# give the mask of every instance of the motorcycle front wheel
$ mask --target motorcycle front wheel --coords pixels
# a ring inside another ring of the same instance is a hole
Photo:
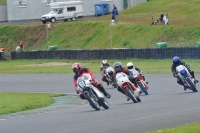
[[[134,95],[129,88],[130,87],[128,87],[124,89],[127,94],[131,99],[134,103],[137,103],[137,101]]]
[[[187,83],[191,85],[191,90],[192,88],[193,92],[198,92],[195,86],[192,82],[190,78],[187,78],[186,81],[189,82]]]
[[[108,109],[109,109],[109,105],[107,100],[106,99],[102,99],[101,102],[103,108]]]
[[[84,93],[85,97],[93,108],[98,111],[100,110],[100,106],[97,100],[97,98],[93,98],[92,95],[91,97],[89,93]]]
[[[145,88],[142,83],[138,83],[138,85],[142,91],[143,92],[147,95],[148,95],[148,93],[146,89]]]

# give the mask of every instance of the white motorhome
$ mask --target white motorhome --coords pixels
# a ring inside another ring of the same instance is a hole
[[[70,19],[72,20],[70,21],[74,21],[78,18],[84,17],[83,16],[83,2],[81,1],[68,1],[66,2],[56,2],[50,3],[50,5],[51,11],[49,13],[42,16],[41,15],[41,20],[43,23],[50,22],[54,23],[55,22],[59,20],[69,21],[67,20]]]

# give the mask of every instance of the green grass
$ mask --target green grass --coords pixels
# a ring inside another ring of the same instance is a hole
[[[200,122],[196,122],[198,123],[192,123],[181,126],[180,126],[173,128],[164,128],[159,130],[146,132],[147,133],[199,133],[200,131]]]
[[[6,4],[7,2],[7,0],[0,0],[0,4]]]
[[[12,60],[10,61],[5,61],[0,63],[0,66],[1,74],[62,74],[73,73],[71,67],[73,63],[77,62],[81,62],[83,67],[87,67],[93,71],[95,73],[100,73],[99,68],[101,64],[101,60]],[[114,59],[116,60],[108,60],[110,65],[114,66],[113,65],[115,62],[120,61],[124,67],[130,61],[134,63],[134,65],[142,69],[144,74],[171,74],[171,66],[172,62],[171,59],[167,59],[159,60],[153,59],[149,60],[145,59],[132,59],[120,60]],[[190,65],[191,69],[195,71],[195,73],[200,73],[200,60],[194,60],[186,59],[182,61],[184,61],[188,64]]]
[[[14,113],[22,111],[24,111],[38,108],[45,107],[55,102],[53,98],[51,97],[64,96],[64,94],[47,94],[29,93],[25,93],[7,92],[0,92],[0,115]]]

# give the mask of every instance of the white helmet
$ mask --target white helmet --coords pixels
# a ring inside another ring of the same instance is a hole
[[[132,62],[128,62],[130,63],[127,63],[127,67],[129,70],[134,69],[135,69],[135,67]]]

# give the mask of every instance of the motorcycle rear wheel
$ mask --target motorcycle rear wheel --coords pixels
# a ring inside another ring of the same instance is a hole
[[[146,89],[145,88],[142,83],[138,83],[139,86],[143,93],[144,92],[147,96],[148,94],[148,93]]]
[[[128,86],[126,89],[125,87],[125,91],[127,94],[131,99],[134,103],[137,103],[137,101],[134,95],[129,88]]]
[[[109,109],[109,105],[107,100],[106,99],[102,99],[101,102],[103,108],[108,109]]]

